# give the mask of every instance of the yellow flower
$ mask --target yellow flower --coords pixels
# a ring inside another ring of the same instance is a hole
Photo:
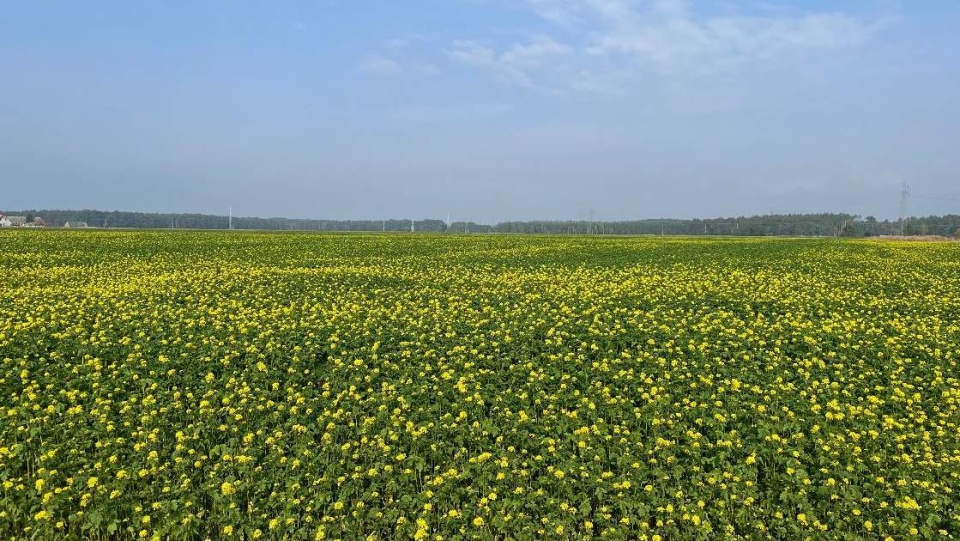
[[[236,490],[232,483],[224,481],[221,486],[221,490],[222,494],[228,496],[234,494]]]
[[[472,522],[475,527],[481,527],[483,526],[485,522],[483,518],[481,517],[475,517]]]

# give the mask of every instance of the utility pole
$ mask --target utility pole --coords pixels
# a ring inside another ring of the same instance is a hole
[[[232,206],[230,206],[228,212],[229,212],[228,221],[228,229],[231,230],[233,229],[232,224]]]
[[[907,211],[907,201],[910,195],[910,191],[909,186],[905,180],[903,179],[901,189],[900,212],[900,234],[902,237],[905,233],[905,222]]]

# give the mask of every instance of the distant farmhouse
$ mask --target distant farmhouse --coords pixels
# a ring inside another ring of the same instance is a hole
[[[24,227],[28,225],[27,216],[6,216],[0,213],[0,227]]]
[[[10,216],[0,213],[0,227],[44,227],[48,224],[41,218],[37,217],[21,216]]]
[[[63,226],[65,228],[87,228],[89,227],[87,223],[82,221],[66,221]]]

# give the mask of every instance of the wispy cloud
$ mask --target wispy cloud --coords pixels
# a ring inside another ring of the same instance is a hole
[[[830,12],[785,16],[733,15],[696,17],[678,8],[656,12],[628,12],[614,19],[609,19],[605,28],[587,49],[589,54],[629,54],[639,60],[661,65],[678,64],[687,66],[691,62],[712,62],[747,61],[773,57],[781,53],[846,49],[862,45],[884,27],[885,20],[869,20],[849,14]]]
[[[569,46],[558,42],[546,36],[536,36],[527,42],[514,44],[503,51],[499,51],[472,41],[455,41],[446,52],[448,57],[462,64],[486,69],[504,81],[531,88],[535,86],[533,74],[542,68],[548,61],[571,54],[574,50]]]
[[[429,41],[429,37],[415,33],[407,33],[381,42],[379,46],[362,59],[357,66],[357,71],[366,75],[377,76],[416,75],[432,77],[441,74],[442,70],[436,63],[435,55],[425,57],[420,50],[423,43]]]
[[[390,58],[377,54],[372,54],[365,57],[359,64],[357,68],[359,72],[367,75],[388,76],[399,74],[404,70],[400,63]]]
[[[601,89],[605,92],[614,90],[617,84],[648,70],[694,73],[733,69],[785,55],[852,50],[869,42],[896,18],[888,14],[866,15],[832,10],[769,9],[762,4],[741,4],[716,12],[699,12],[688,0],[524,0],[525,7],[555,29],[551,33],[564,38],[542,35],[529,42],[502,45],[498,48],[473,41],[456,41],[446,51],[447,56],[461,63],[487,69],[504,81],[526,87],[538,87],[542,76],[564,72],[566,89],[586,91]],[[549,70],[539,69],[550,58]]]

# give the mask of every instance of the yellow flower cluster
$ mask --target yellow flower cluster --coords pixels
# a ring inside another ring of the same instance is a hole
[[[942,538],[960,531],[960,245],[827,240],[596,238],[483,236],[269,234],[229,232],[3,231],[0,242],[0,537],[48,539],[477,539]]]

